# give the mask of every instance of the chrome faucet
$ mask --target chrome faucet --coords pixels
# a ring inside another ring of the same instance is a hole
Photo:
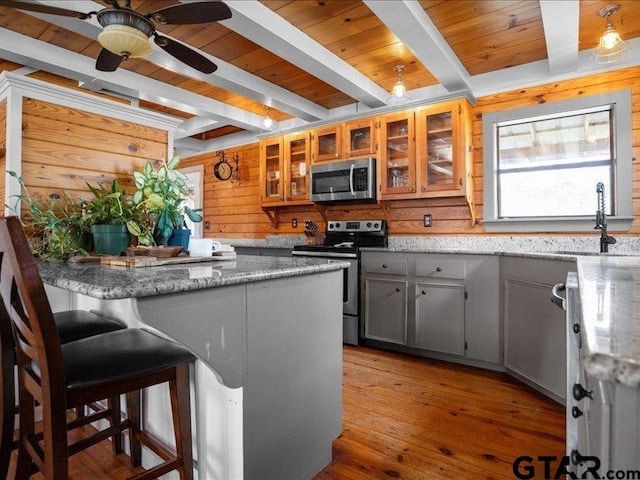
[[[609,245],[616,243],[616,239],[607,233],[605,202],[605,188],[603,182],[598,182],[596,187],[597,197],[597,205],[595,223],[594,229],[601,229],[600,246],[600,253],[607,253]]]

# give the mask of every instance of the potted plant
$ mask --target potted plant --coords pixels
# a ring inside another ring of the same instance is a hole
[[[143,236],[144,224],[143,213],[127,197],[126,191],[121,187],[118,181],[114,179],[111,184],[110,188],[106,188],[99,182],[97,187],[86,184],[93,195],[92,199],[83,203],[86,221],[90,224],[93,236],[95,252],[99,254],[107,254],[116,255],[127,248],[130,244],[130,236]]]
[[[22,220],[34,256],[44,259],[58,259],[65,260],[76,255],[87,255],[91,248],[91,241],[90,226],[83,214],[83,201],[79,199],[72,199],[64,189],[58,194],[53,194],[48,197],[33,195],[28,191],[22,178],[12,171],[6,172],[18,180],[23,193],[15,196],[16,202],[14,206],[6,206],[18,216],[20,205],[26,206],[26,214]]]
[[[186,226],[186,217],[193,222],[202,222],[201,209],[192,209],[184,203],[189,194],[189,188],[186,175],[176,169],[181,159],[177,156],[167,162],[164,158],[156,170],[150,161],[146,162],[143,171],[134,171],[134,180],[137,190],[133,197],[133,203],[138,207],[142,208],[153,226],[151,241],[156,244],[165,245],[181,245],[187,252],[190,231]]]

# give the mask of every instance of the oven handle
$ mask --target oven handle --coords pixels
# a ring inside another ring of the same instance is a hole
[[[337,252],[333,253],[321,252],[299,251],[292,251],[293,256],[319,257],[330,258],[357,258],[357,253],[347,253]]]
[[[350,169],[349,183],[350,191],[352,196],[355,196],[354,185],[353,187],[354,172],[355,164],[352,163]]]

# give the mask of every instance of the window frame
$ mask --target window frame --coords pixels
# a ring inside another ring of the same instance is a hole
[[[498,126],[510,123],[532,121],[542,117],[555,116],[606,106],[612,106],[613,145],[614,193],[607,192],[607,198],[616,214],[607,217],[608,229],[614,231],[628,231],[633,221],[632,188],[632,131],[631,90],[627,89],[619,91],[484,114],[483,122],[483,224],[487,231],[518,232],[540,232],[593,231],[595,220],[595,206],[592,219],[582,216],[498,218],[498,181],[497,177],[498,133]],[[596,197],[594,185],[594,207]]]

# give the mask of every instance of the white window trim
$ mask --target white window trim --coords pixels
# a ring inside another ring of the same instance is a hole
[[[627,89],[603,94],[484,114],[483,123],[483,224],[488,232],[542,232],[593,231],[595,219],[595,202],[596,194],[594,185],[594,219],[588,219],[584,217],[534,217],[511,219],[498,219],[497,164],[497,126],[503,123],[529,119],[608,105],[613,105],[614,139],[615,196],[608,195],[608,201],[614,202],[616,215],[607,217],[607,228],[612,231],[628,231],[633,221],[632,188],[632,130],[631,91]]]

